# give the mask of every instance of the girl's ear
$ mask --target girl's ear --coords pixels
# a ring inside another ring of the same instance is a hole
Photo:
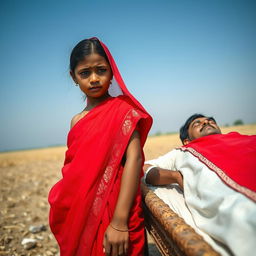
[[[75,73],[74,75],[73,71],[70,70],[70,75],[75,83],[76,85],[77,83],[75,76]]]

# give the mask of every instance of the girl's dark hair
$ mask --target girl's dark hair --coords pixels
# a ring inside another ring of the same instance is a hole
[[[91,39],[86,39],[79,42],[73,49],[71,53],[70,60],[70,69],[73,73],[80,60],[81,61],[87,56],[93,53],[96,53],[105,58],[108,63],[109,63],[107,56],[105,52],[98,39],[96,38],[89,38]]]
[[[186,120],[186,121],[184,125],[180,128],[180,138],[182,142],[183,143],[185,139],[189,139],[189,137],[188,130],[190,125],[195,119],[203,117],[207,117],[202,114],[195,114],[191,116]],[[212,117],[209,118],[213,120],[214,121],[216,120]]]

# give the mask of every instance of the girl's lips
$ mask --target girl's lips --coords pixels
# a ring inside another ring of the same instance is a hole
[[[90,91],[97,91],[101,89],[101,86],[97,86],[89,88]]]

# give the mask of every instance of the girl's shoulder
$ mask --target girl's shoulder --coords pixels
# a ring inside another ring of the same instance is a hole
[[[83,111],[79,113],[74,116],[73,117],[71,120],[70,129],[72,129],[74,125],[88,113],[88,111]]]

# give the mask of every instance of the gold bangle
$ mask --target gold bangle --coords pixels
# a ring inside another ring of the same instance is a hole
[[[109,224],[112,228],[120,232],[129,232],[131,230],[127,229],[128,230],[122,230],[114,227],[110,224]]]

